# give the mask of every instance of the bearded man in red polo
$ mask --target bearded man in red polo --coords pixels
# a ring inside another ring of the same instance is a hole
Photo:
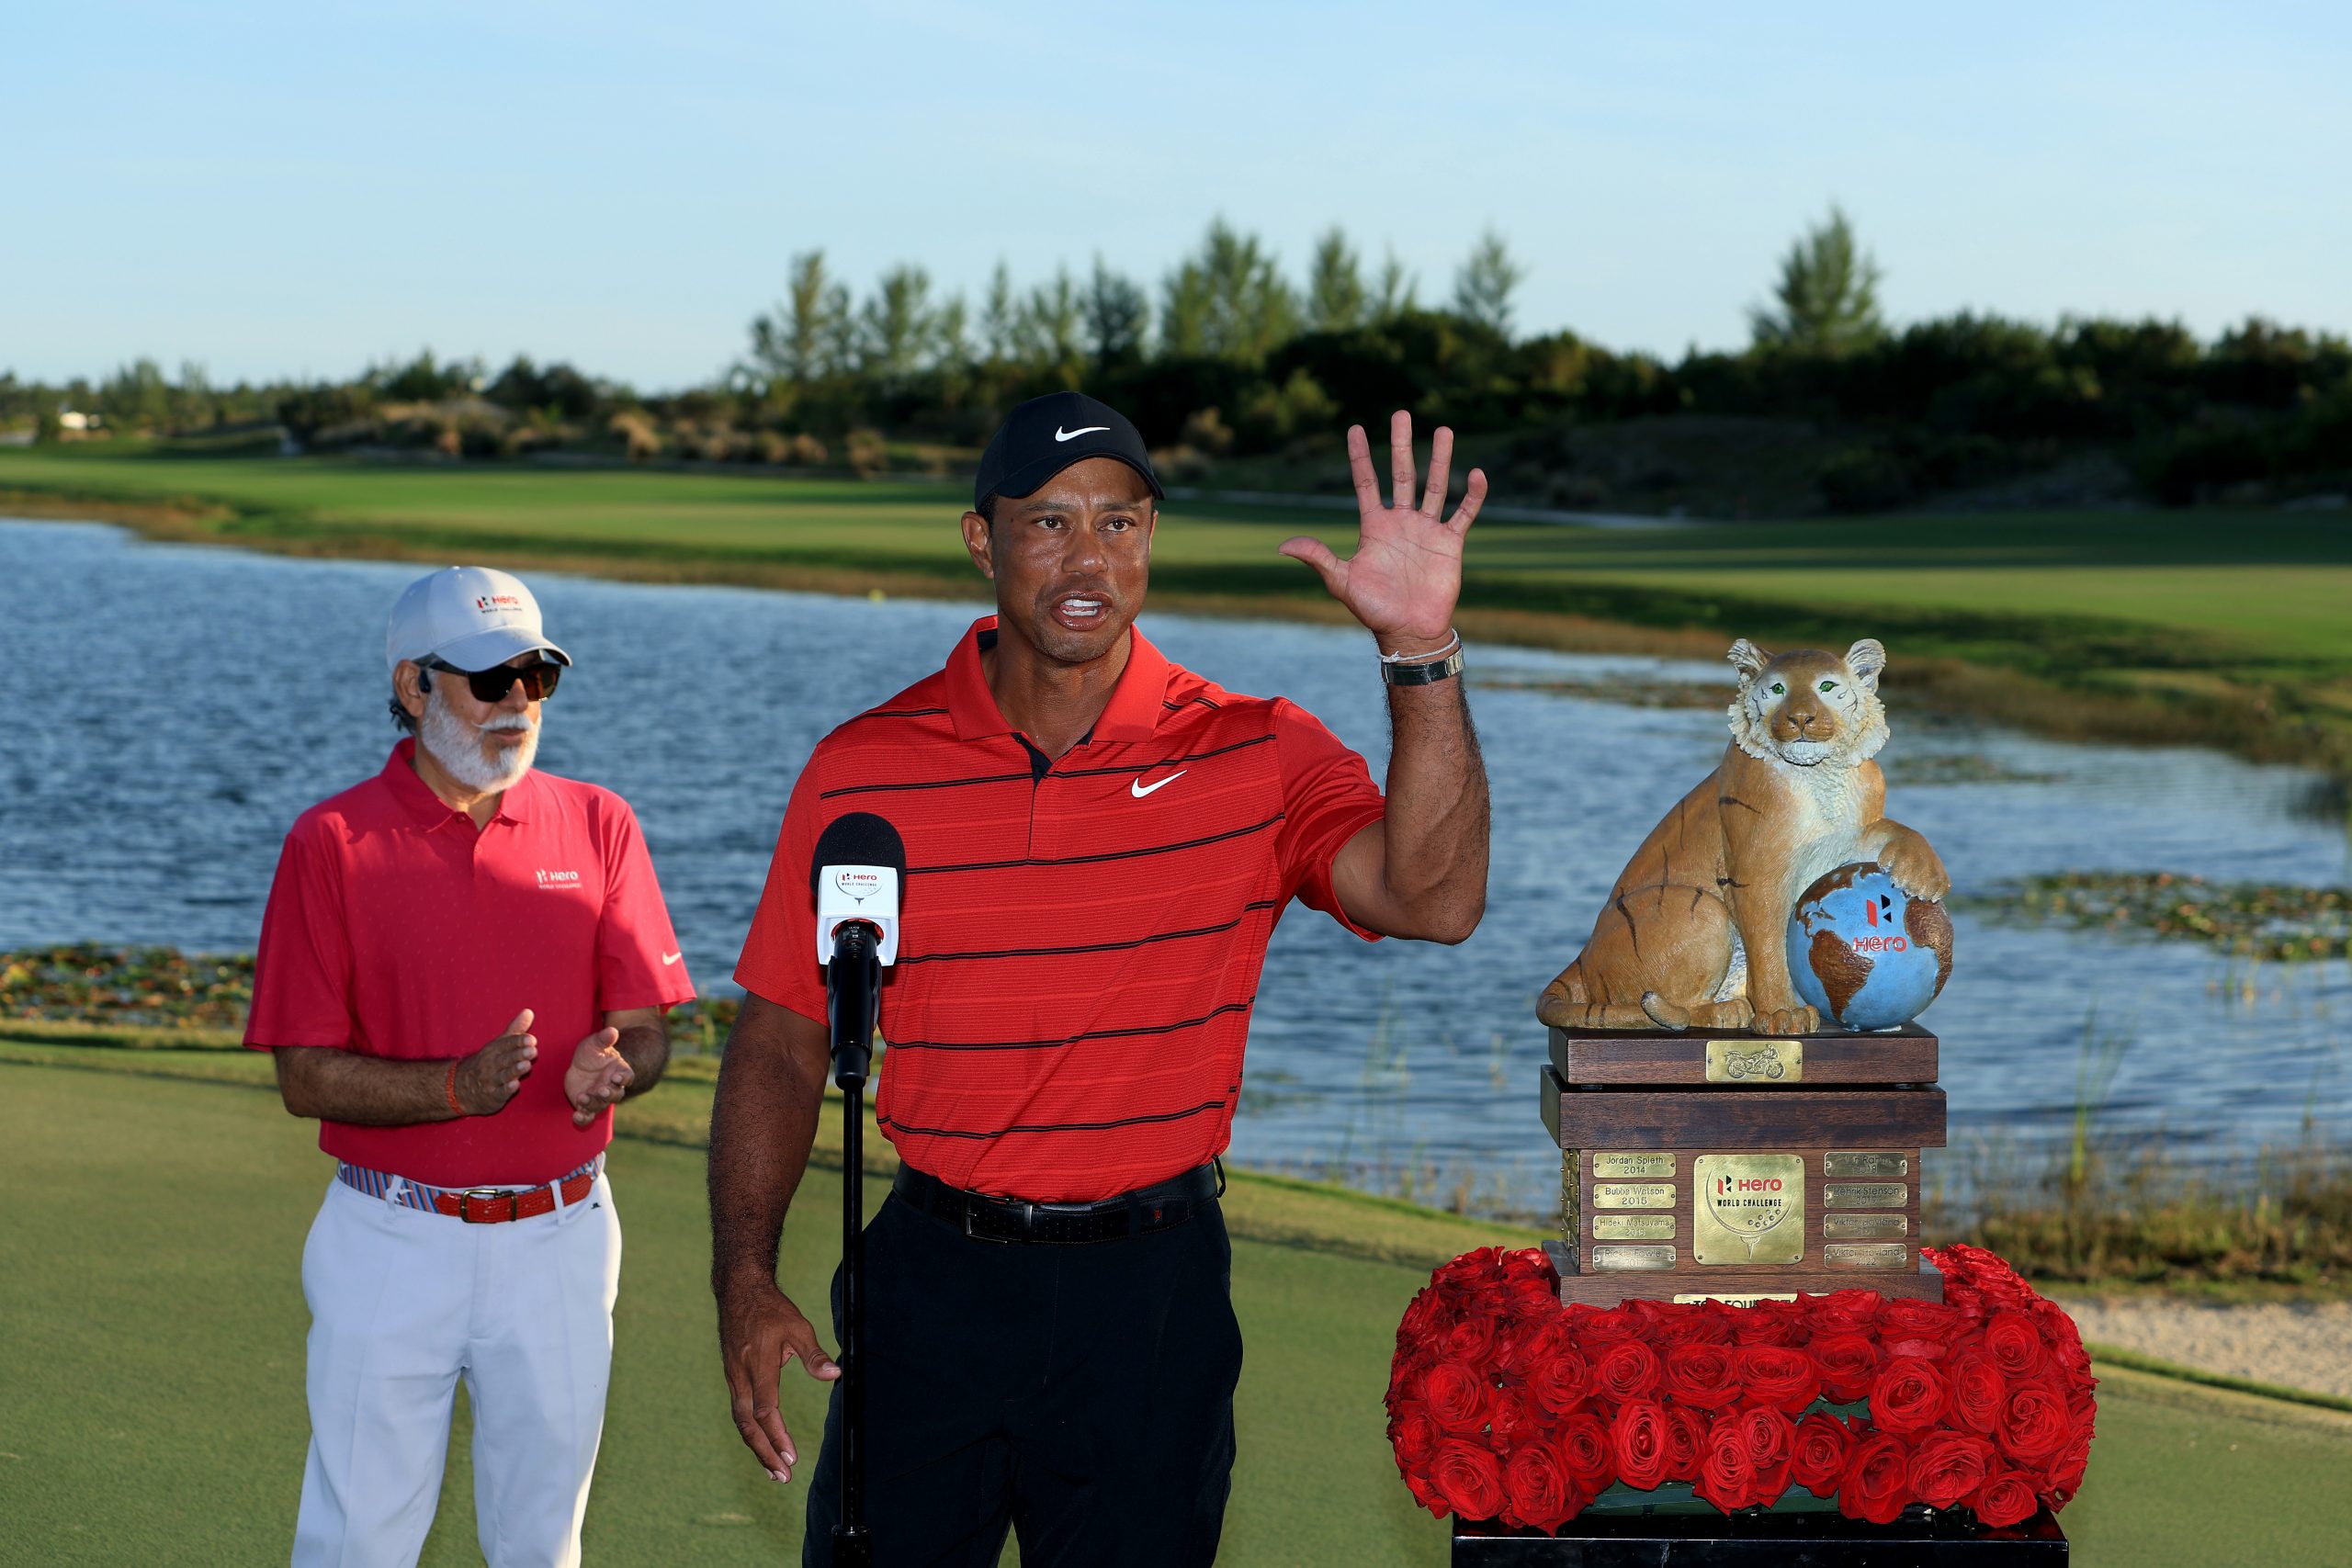
[[[797,779],[737,976],[749,994],[727,1050],[711,1131],[710,1180],[721,1348],[739,1433],[774,1479],[786,1481],[801,1457],[777,1410],[779,1370],[795,1358],[820,1379],[839,1375],[806,1316],[775,1281],[779,1230],[808,1156],[830,1061],[825,985],[816,964],[809,859],[826,826],[849,812],[887,816],[907,846],[899,954],[884,988],[878,1122],[902,1161],[891,1194],[865,1231],[865,1492],[876,1564],[992,1564],[1010,1528],[1028,1565],[1193,1565],[1214,1558],[1235,1456],[1232,1398],[1242,1358],[1218,1195],[1267,939],[1294,897],[1361,935],[1462,942],[1484,911],[1488,802],[1453,629],[1464,536],[1487,488],[1475,469],[1459,510],[1444,514],[1452,433],[1437,431],[1427,490],[1418,486],[1408,416],[1391,422],[1393,505],[1382,502],[1364,432],[1349,434],[1363,531],[1352,560],[1303,536],[1284,543],[1374,636],[1364,674],[1386,680],[1394,739],[1385,797],[1362,759],[1295,704],[1233,694],[1169,660],[1132,625],[1144,599],[1160,489],[1140,435],[1116,410],[1071,391],[1016,408],[984,454],[963,536],[998,605],[958,640],[942,671],[830,734]],[[836,1388],[808,1499],[804,1563],[831,1561],[842,1406]]]
[[[321,1146],[339,1162],[303,1254],[311,1434],[292,1562],[342,1568],[414,1564],[436,1508],[458,1381],[469,1390],[479,1543],[491,1568],[573,1564],[605,1407],[620,1248],[617,1219],[603,1164],[615,1101],[653,1087],[667,1059],[663,1010],[695,996],[634,814],[614,793],[534,770],[543,707],[571,659],[546,636],[530,591],[506,572],[453,567],[418,581],[396,603],[387,637],[394,718],[407,733],[378,775],[305,811],[288,833],[265,916],[246,1044],[271,1051],[288,1111],[322,1121]]]

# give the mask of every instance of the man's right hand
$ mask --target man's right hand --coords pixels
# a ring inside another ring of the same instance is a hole
[[[793,1303],[771,1281],[756,1281],[721,1292],[719,1326],[722,1356],[735,1424],[742,1440],[775,1481],[786,1483],[798,1455],[779,1410],[780,1379],[786,1363],[797,1357],[811,1378],[829,1382],[840,1378],[841,1369],[819,1342],[812,1325]]]
[[[502,1110],[518,1090],[522,1077],[529,1073],[537,1055],[537,1040],[528,1031],[535,1016],[532,1009],[524,1009],[501,1034],[474,1054],[459,1060],[452,1088],[457,1100],[468,1115],[488,1115]]]

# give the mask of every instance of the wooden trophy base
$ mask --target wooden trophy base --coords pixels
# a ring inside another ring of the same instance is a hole
[[[1946,1097],[1933,1082],[1939,1054],[1935,1037],[1915,1028],[1881,1034],[1823,1033],[1785,1039],[1664,1032],[1607,1033],[1554,1029],[1540,1088],[1543,1122],[1563,1152],[1561,1242],[1552,1249],[1564,1301],[1610,1306],[1628,1298],[1751,1300],[1860,1288],[1893,1296],[1941,1301],[1941,1276],[1920,1256],[1920,1151],[1945,1143]]]
[[[2054,1517],[2045,1510],[2022,1525],[1996,1530],[1951,1521],[1905,1518],[1880,1527],[1823,1510],[1726,1517],[1714,1513],[1596,1516],[1590,1513],[1568,1522],[1558,1536],[1507,1531],[1495,1525],[1458,1525],[1453,1539],[1453,1568],[2062,1568],[2069,1560],[2069,1543]]]

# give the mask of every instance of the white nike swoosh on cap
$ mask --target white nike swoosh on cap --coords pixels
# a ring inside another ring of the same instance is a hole
[[[680,951],[666,953],[662,955],[662,961],[665,966],[672,965],[680,961],[684,953]]]
[[[1136,798],[1142,798],[1182,777],[1187,770],[1179,771],[1146,787],[1139,777],[1131,782],[1131,794]]]
[[[1104,426],[1083,427],[1079,430],[1065,432],[1057,425],[1054,438],[1058,442],[1065,442],[1089,433],[1107,432],[1110,427]]]

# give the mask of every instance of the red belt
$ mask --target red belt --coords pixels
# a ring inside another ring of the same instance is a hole
[[[554,1183],[523,1190],[477,1189],[458,1192],[437,1190],[432,1196],[436,1212],[474,1224],[503,1223],[551,1213],[557,1206]],[[598,1173],[589,1169],[560,1183],[562,1204],[568,1207],[588,1196]]]

